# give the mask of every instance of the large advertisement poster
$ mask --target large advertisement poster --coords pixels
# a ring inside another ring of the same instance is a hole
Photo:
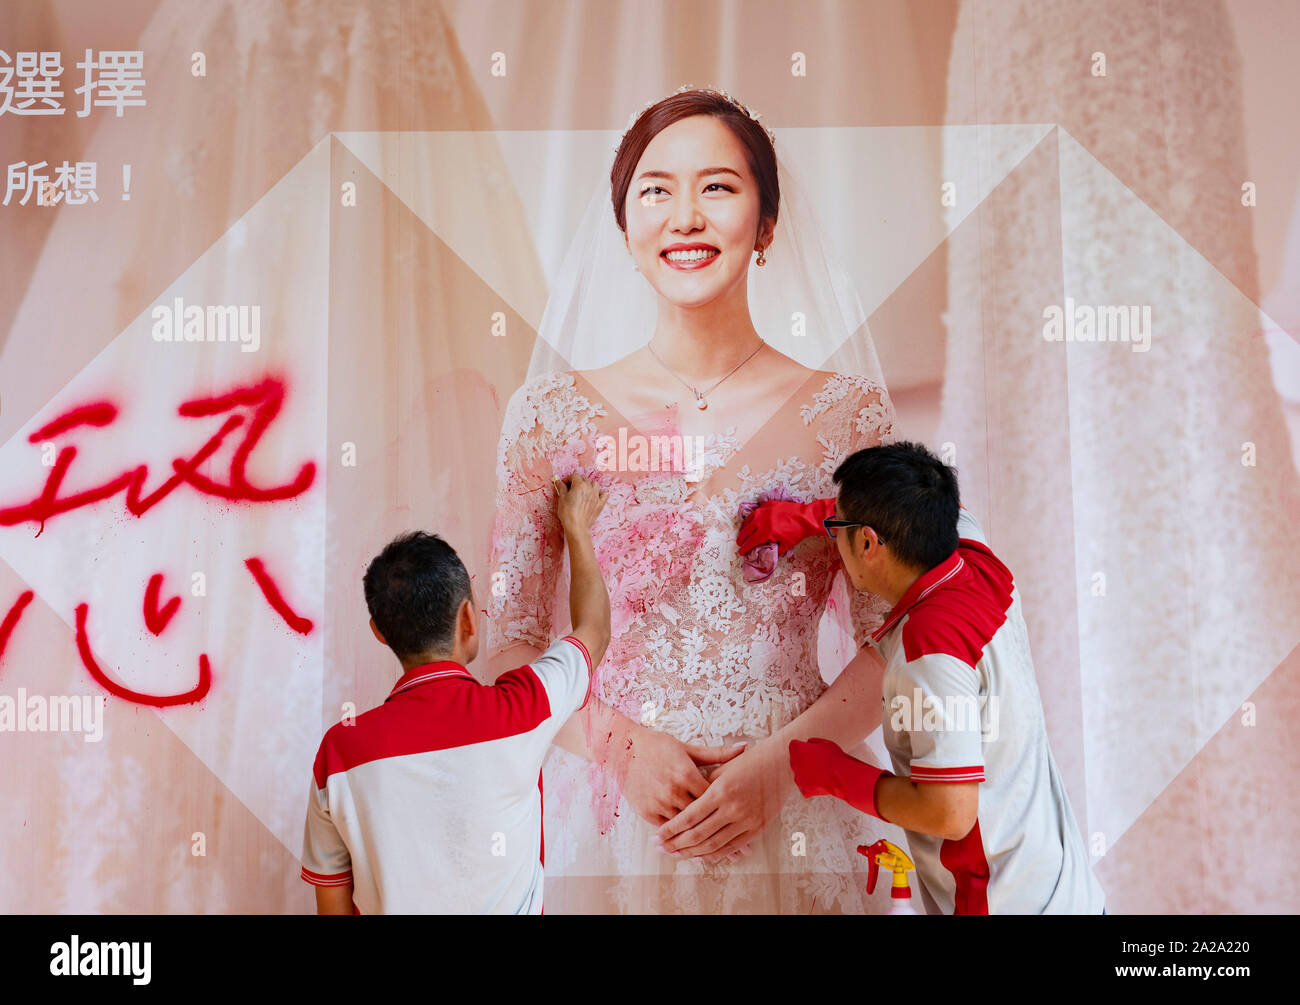
[[[572,632],[573,550],[557,510],[557,482],[579,474],[607,494],[589,533],[609,602],[609,641],[580,712],[565,716],[540,668],[555,724],[528,771],[526,840],[551,914],[883,914],[895,906],[886,882],[865,889],[879,840],[910,857],[921,914],[1015,906],[999,854],[1051,820],[1071,821],[1079,888],[1103,890],[1106,913],[1293,912],[1300,903],[1300,815],[1289,782],[1300,690],[1300,478],[1300,145],[1290,108],[1300,16],[1289,3],[976,0],[802,4],[160,0],[22,0],[0,9],[0,256],[0,909],[7,913],[311,913],[323,877],[346,875],[358,911],[392,896],[357,835],[418,826],[421,810],[345,818],[320,755],[325,732],[390,702],[413,670],[376,636],[363,577],[390,540],[418,529],[450,544],[472,583],[475,687],[531,665]],[[888,632],[922,593],[861,588],[840,549],[869,536],[843,498],[790,540],[737,541],[762,503],[812,514],[857,450],[919,443],[951,469],[984,545],[1009,572],[1001,614],[967,662],[987,702],[975,751],[982,794],[977,827],[930,854],[914,828],[795,786],[788,741],[832,735],[852,758],[916,780],[958,767],[901,750],[890,675],[924,655]],[[475,853],[444,854],[434,871],[517,856],[513,829],[458,831]],[[312,847],[313,812],[333,818],[351,864]],[[489,786],[496,762],[443,760],[435,771]],[[706,854],[665,853],[664,827],[717,839]],[[1033,763],[990,752],[998,736],[1045,751]],[[989,674],[1010,674],[1017,697],[990,693]],[[430,910],[487,909],[471,894]]]

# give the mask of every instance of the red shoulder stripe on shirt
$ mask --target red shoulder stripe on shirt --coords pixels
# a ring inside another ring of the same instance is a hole
[[[906,658],[909,662],[924,655],[937,654],[949,655],[974,668],[994,635],[1006,620],[1006,614],[1012,604],[1013,578],[1005,565],[985,547],[975,542],[963,542],[959,550],[964,561],[962,573],[914,605],[902,627],[902,641]]]
[[[544,685],[530,665],[504,672],[491,686],[466,678],[450,678],[427,683],[395,695],[385,703],[358,716],[353,725],[336,724],[325,733],[313,767],[317,788],[324,788],[329,775],[379,759],[453,748],[530,732],[551,716],[551,709]]]

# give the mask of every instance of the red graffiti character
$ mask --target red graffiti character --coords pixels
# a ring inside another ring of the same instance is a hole
[[[205,494],[232,501],[267,502],[292,498],[306,491],[314,481],[316,466],[311,460],[303,464],[292,482],[270,487],[253,486],[245,473],[251,453],[282,407],[286,387],[280,379],[270,378],[222,395],[192,399],[179,406],[178,415],[187,418],[203,418],[246,407],[252,410],[251,422],[241,414],[230,414],[221,426],[191,457],[172,460],[173,474],[146,495],[143,488],[149,471],[143,463],[118,475],[99,486],[62,496],[59,491],[78,450],[74,445],[62,446],[40,495],[29,502],[0,509],[0,526],[11,526],[28,521],[38,523],[37,537],[42,533],[47,519],[95,503],[125,490],[127,511],[138,517],[163,500],[184,481]],[[34,431],[27,439],[33,443],[51,440],[83,425],[108,426],[119,413],[111,402],[97,402],[74,408]],[[232,454],[228,475],[224,483],[201,474],[198,469],[221,447],[227,435],[243,425],[245,435]]]

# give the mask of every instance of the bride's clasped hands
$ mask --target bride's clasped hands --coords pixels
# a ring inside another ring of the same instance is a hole
[[[783,804],[797,792],[786,755],[777,737],[769,737],[744,746],[738,755],[706,770],[708,777],[707,788],[671,819],[661,824],[654,838],[657,847],[663,852],[680,857],[699,857],[712,864],[750,853],[750,844],[779,812]]]
[[[619,782],[621,792],[636,813],[649,824],[657,827],[673,819],[706,791],[710,784],[708,774],[742,753],[746,746],[711,746],[683,743],[667,733],[625,719],[625,732],[621,742],[609,742],[608,765]]]

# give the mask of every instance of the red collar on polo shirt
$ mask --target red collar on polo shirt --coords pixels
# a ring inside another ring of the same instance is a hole
[[[477,680],[462,665],[452,660],[443,660],[416,666],[407,671],[396,683],[385,701],[405,691],[429,682],[448,679],[463,678],[473,681]]]
[[[887,632],[891,630],[909,609],[934,590],[951,581],[965,568],[965,563],[958,550],[954,550],[950,556],[938,565],[919,576],[907,590],[890,612],[881,627],[872,633],[872,642],[878,642]]]

